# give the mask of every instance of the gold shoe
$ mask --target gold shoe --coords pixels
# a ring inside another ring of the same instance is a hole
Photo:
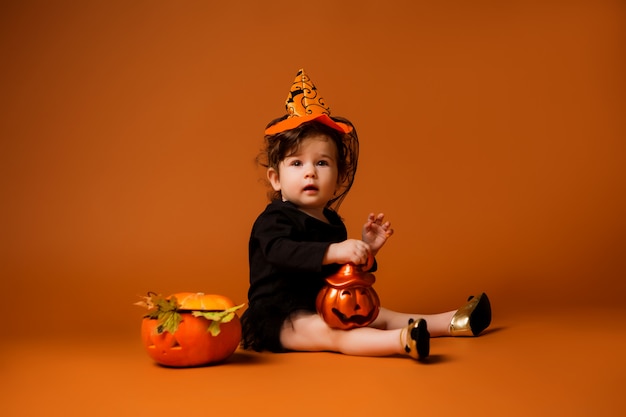
[[[467,303],[456,312],[451,321],[449,329],[451,336],[476,336],[488,327],[491,321],[491,309],[490,302],[486,294],[483,293],[476,297],[470,296]]]
[[[429,356],[430,340],[430,334],[427,329],[427,322],[423,319],[419,319],[417,322],[411,319],[408,326],[403,329],[401,333],[401,342],[404,346],[405,352],[415,359],[420,360]]]

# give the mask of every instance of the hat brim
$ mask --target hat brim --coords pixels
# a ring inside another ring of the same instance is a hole
[[[285,119],[269,127],[265,130],[265,134],[272,135],[296,128],[302,124],[311,121],[317,121],[326,125],[342,133],[348,133],[352,131],[352,126],[341,122],[336,122],[330,118],[327,114],[317,114],[315,115],[310,115],[291,117]]]
[[[350,286],[361,287],[369,287],[373,285],[376,280],[375,275],[371,273],[366,272],[364,273],[345,276],[341,275],[335,275],[325,278],[326,282],[335,288],[342,289]]]

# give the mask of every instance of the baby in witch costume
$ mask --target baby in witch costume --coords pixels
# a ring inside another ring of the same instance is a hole
[[[359,146],[355,128],[347,119],[330,116],[330,111],[304,71],[299,70],[287,99],[287,114],[271,122],[265,130],[265,147],[259,162],[267,168],[267,178],[273,190],[272,201],[254,222],[249,243],[250,285],[248,294],[249,306],[243,316],[243,347],[259,351],[330,351],[353,355],[374,356],[405,354],[419,360],[429,356],[430,336],[476,336],[489,326],[491,319],[490,301],[484,293],[470,299],[460,309],[432,315],[401,313],[381,307],[378,316],[369,326],[346,330],[332,329],[316,311],[315,299],[325,282],[324,278],[336,272],[342,264],[352,263],[372,272],[377,269],[376,255],[393,233],[390,222],[381,214],[370,213],[362,226],[362,239],[348,239],[346,227],[337,213],[339,205],[350,189],[355,178]]]

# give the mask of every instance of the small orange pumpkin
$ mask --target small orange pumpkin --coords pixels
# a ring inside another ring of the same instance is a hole
[[[371,324],[377,318],[380,308],[380,299],[372,286],[375,281],[375,276],[371,273],[363,272],[360,267],[351,264],[347,264],[342,266],[338,272],[326,279],[326,284],[318,294],[316,300],[316,307],[318,312],[328,325],[333,328],[346,330]]]
[[[224,296],[199,293],[178,293],[166,298],[148,294],[144,302],[137,303],[147,307],[152,311],[142,319],[141,335],[144,346],[149,356],[159,364],[174,367],[183,367],[196,366],[223,361],[232,355],[241,341],[241,323],[235,311],[243,306],[235,306],[231,300]]]

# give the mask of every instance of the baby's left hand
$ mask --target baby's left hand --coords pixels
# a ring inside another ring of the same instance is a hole
[[[389,221],[384,221],[384,214],[380,213],[377,215],[370,213],[366,222],[363,227],[362,234],[362,240],[369,245],[374,255],[376,254],[386,241],[394,232]]]

